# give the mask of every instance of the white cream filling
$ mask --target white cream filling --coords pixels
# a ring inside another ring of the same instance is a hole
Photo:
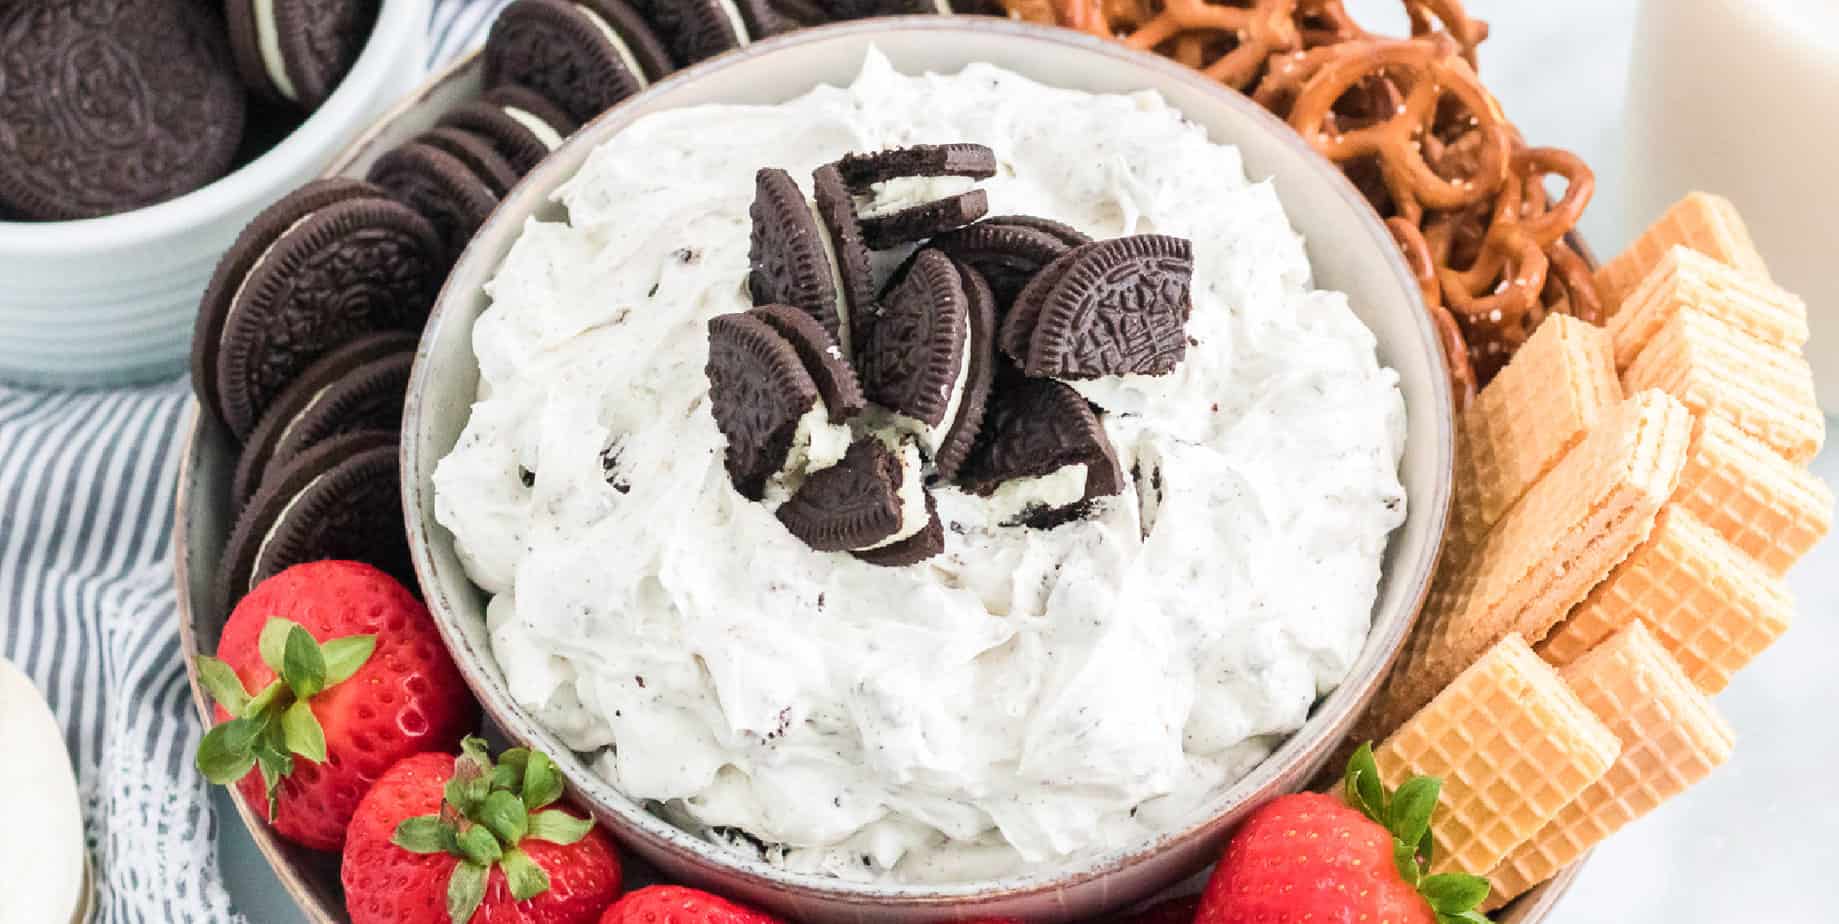
[[[526,110],[512,106],[503,106],[502,111],[509,117],[530,131],[548,150],[553,151],[562,146],[563,138],[559,131],[544,120]]]
[[[590,7],[577,3],[576,8],[599,30],[604,34],[614,47],[622,62],[637,81],[640,87],[648,86],[650,81],[644,69],[629,46],[613,26]]]
[[[884,217],[905,209],[958,196],[974,188],[977,181],[969,177],[953,176],[922,176],[918,177],[899,177],[874,184],[866,197],[858,197],[858,212],[863,219]]]
[[[719,5],[731,24],[734,33],[741,47],[750,44],[751,39],[744,20],[736,3],[731,0],[718,0]],[[935,0],[942,3],[946,0]]]
[[[250,281],[257,271],[276,250],[285,239],[305,224],[315,214],[310,212],[291,224],[266,247],[244,274],[230,300],[229,305],[233,308],[241,299]],[[231,327],[227,322],[220,333],[220,348],[227,343]]]
[[[927,429],[925,435],[928,451],[936,454],[958,417],[970,373],[972,354],[972,345],[970,333],[967,328],[964,333],[960,364],[949,390],[946,408],[938,425]]]
[[[939,15],[952,15],[954,12],[948,0],[934,0],[935,9]]]
[[[780,471],[768,479],[762,502],[769,510],[775,510],[792,497],[810,474],[832,466],[841,461],[853,441],[853,434],[848,426],[831,423],[825,402],[820,398],[798,421],[792,442]]]
[[[298,93],[287,72],[284,57],[279,45],[279,31],[274,12],[274,0],[254,0],[253,12],[259,48],[266,73],[277,91],[289,101],[299,102]]]
[[[852,357],[849,301],[848,294],[841,268],[840,256],[829,228],[813,204],[812,208],[818,231],[818,237],[829,266],[833,287],[836,294],[836,309],[838,320],[838,341],[844,357]]]
[[[1007,522],[1034,509],[1057,509],[1079,502],[1087,491],[1088,465],[1081,463],[1064,466],[1051,473],[1036,477],[1010,480],[1000,485],[988,500],[991,517],[1000,522]]]
[[[332,472],[328,469],[312,479],[299,491],[294,494],[283,507],[271,524],[257,548],[253,561],[259,563],[264,557],[267,549],[275,538],[280,527],[285,523],[290,512],[313,488]],[[253,590],[256,584],[255,571],[252,570],[245,590]]]
[[[897,494],[900,504],[900,526],[892,535],[878,542],[858,550],[864,551],[882,548],[900,542],[922,531],[930,523],[930,514],[927,509],[921,457],[918,446],[910,440],[903,440],[895,448],[901,455],[902,478]]]

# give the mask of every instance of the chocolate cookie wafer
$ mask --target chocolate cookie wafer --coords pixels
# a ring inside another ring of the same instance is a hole
[[[847,154],[834,163],[839,175],[854,193],[865,194],[876,184],[900,179],[951,176],[983,180],[995,175],[997,164],[993,151],[985,145],[969,143],[916,145],[873,152]]]
[[[749,312],[772,328],[792,346],[816,385],[832,423],[842,424],[865,408],[866,401],[853,367],[841,350],[817,322],[803,312],[789,306],[771,305],[758,307]]]
[[[973,448],[981,430],[998,360],[995,343],[996,323],[996,301],[990,287],[979,272],[965,263],[953,260],[967,298],[965,355],[944,422],[927,435],[934,442],[929,446],[938,476],[947,481],[954,479]]]
[[[735,490],[750,500],[762,499],[767,479],[782,470],[803,417],[816,406],[821,394],[794,347],[764,321],[746,312],[718,316],[709,322],[709,357],[705,371],[710,385],[710,408],[717,425],[727,440],[725,463]]]
[[[633,0],[633,6],[647,20],[679,66],[687,66],[727,51],[747,45],[752,40],[754,24],[764,25],[773,22],[775,17],[766,0]]]
[[[918,531],[909,536],[884,545],[852,552],[853,556],[868,563],[884,567],[902,567],[920,563],[941,553],[944,549],[944,531],[933,495],[928,492],[924,496],[926,521]]]
[[[415,137],[413,141],[439,150],[455,158],[484,183],[495,196],[502,199],[521,177],[521,172],[501,154],[490,141],[472,132],[449,126],[439,126]]]
[[[584,0],[578,4],[559,0],[516,0],[501,12],[490,33],[483,56],[484,82],[489,89],[511,84],[529,87],[561,107],[576,121],[583,124],[672,71],[671,56],[639,15],[621,0]]]
[[[1137,235],[1082,245],[1044,269],[1024,290],[1004,322],[1003,344],[1029,375],[1073,379],[1087,379],[1113,375],[1161,375],[1172,371],[1185,356],[1187,341],[1185,327],[1191,308],[1189,288],[1193,270],[1192,247],[1186,239],[1162,235]]]
[[[946,425],[963,374],[969,330],[970,301],[957,266],[941,252],[921,250],[903,279],[882,299],[872,325],[857,350],[857,368],[869,400],[931,428]]]
[[[980,273],[988,283],[996,300],[999,319],[1004,316],[1024,287],[1049,264],[1075,247],[1091,242],[1090,238],[1072,228],[1050,220],[1023,216],[994,216],[961,229],[934,236],[927,245],[941,250]]]
[[[500,203],[499,196],[493,190],[493,182],[470,169],[463,160],[427,143],[412,141],[387,152],[372,165],[368,179],[423,216],[433,225],[444,245],[448,265],[459,257],[474,234]]]
[[[310,111],[325,102],[355,62],[375,24],[380,4],[370,0],[229,0],[224,5],[234,58],[243,80],[251,90],[270,100],[288,102]]]
[[[821,220],[793,178],[783,170],[765,167],[756,174],[756,194],[750,209],[751,224],[749,290],[755,305],[786,304],[808,313],[841,346],[853,350],[851,293],[862,287],[867,271],[867,256],[848,234],[833,233],[834,207]],[[852,276],[844,275],[846,265]]]
[[[956,479],[966,490],[985,497],[1006,489],[1025,521],[1047,526],[1076,514],[1085,502],[1120,493],[1124,476],[1112,445],[1091,405],[1071,387],[1056,380],[1025,377],[1011,370],[994,386],[980,437]]]
[[[535,91],[515,85],[505,85],[489,91],[480,98],[461,105],[442,116],[441,124],[464,130],[483,138],[502,156],[510,162],[520,176],[526,174],[558,147],[579,127],[567,113]]]
[[[866,437],[854,442],[840,463],[809,474],[791,498],[776,511],[776,515],[791,533],[817,551],[840,552],[873,547],[893,537],[902,525],[902,485],[906,476],[899,455],[876,437]]]

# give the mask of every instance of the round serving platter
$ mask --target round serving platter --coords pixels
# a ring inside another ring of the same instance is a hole
[[[195,655],[215,651],[224,617],[209,608],[210,591],[231,524],[230,482],[236,459],[236,448],[227,431],[209,415],[200,414],[194,402],[180,470],[175,517],[175,560],[181,639],[195,702],[202,720],[209,723],[213,707],[197,681]],[[362,178],[373,161],[384,152],[433,126],[444,113],[479,95],[482,85],[477,54],[462,59],[430,79],[358,138],[327,168],[325,175]],[[337,856],[308,850],[279,839],[240,799],[233,799],[237,812],[284,889],[314,924],[345,924],[350,920],[344,911]],[[1533,924],[1544,920],[1575,879],[1584,861],[1579,862],[1493,916],[1499,924]],[[649,878],[649,871],[634,868],[628,855],[628,884],[638,884]]]

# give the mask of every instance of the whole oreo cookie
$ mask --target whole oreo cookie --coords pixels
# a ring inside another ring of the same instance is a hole
[[[933,237],[928,245],[945,252],[983,275],[995,296],[999,317],[1004,316],[1024,287],[1046,266],[1075,247],[1090,242],[1090,238],[1069,227],[1052,221],[1024,216],[1000,216],[986,219],[964,228]]]
[[[756,196],[750,208],[751,225],[749,290],[755,305],[787,304],[812,316],[838,344],[853,344],[844,329],[849,311],[848,284],[839,267],[840,253],[834,261],[830,252],[836,249],[798,185],[784,170],[766,167],[756,173]]]
[[[428,220],[360,183],[339,181],[307,186],[261,214],[225,254],[202,302],[193,361],[201,371],[197,383],[206,406],[216,408],[237,439],[245,439],[276,396],[318,358],[350,340],[377,331],[419,332],[445,274],[444,249]]]
[[[484,82],[489,89],[511,84],[530,87],[565,110],[576,122],[584,124],[671,71],[670,55],[640,16],[621,0],[584,0],[579,4],[556,0],[516,0],[501,12],[490,33],[483,56]]]
[[[1191,308],[1192,246],[1186,239],[1162,235],[1138,235],[1082,245],[1045,268],[1025,289],[1004,323],[1003,344],[1031,376],[1084,379],[1113,375],[1161,375],[1172,371],[1184,358],[1187,345],[1185,326]]]
[[[310,111],[324,103],[355,62],[376,23],[379,5],[371,0],[229,0],[225,3],[232,51],[245,84],[264,98],[292,103]]]
[[[500,200],[493,190],[491,181],[474,172],[460,159],[426,143],[411,141],[387,152],[373,164],[367,178],[400,202],[424,216],[433,226],[443,243],[448,265],[457,259],[478,229],[496,208]]]
[[[891,537],[899,530],[902,522],[900,490],[905,476],[899,457],[879,439],[871,436],[853,442],[841,462],[810,474],[791,498],[776,511],[776,516],[789,531],[817,551],[838,552],[867,548]]]
[[[1084,501],[1121,492],[1124,474],[1109,440],[1091,406],[1071,386],[1056,380],[1025,377],[1011,372],[994,389],[978,443],[958,475],[958,483],[969,491],[987,497],[1008,481],[1048,476],[1071,464],[1087,466]]]
[[[156,204],[200,188],[228,171],[237,153],[246,118],[246,94],[235,73],[221,21],[193,0],[14,0],[0,5],[0,210],[37,220],[74,220],[112,214]]]
[[[865,408],[865,397],[852,365],[843,352],[816,321],[800,310],[784,305],[755,307],[750,313],[771,327],[793,347],[818,389],[832,423],[842,424]]]
[[[764,321],[746,312],[717,316],[709,322],[709,356],[705,372],[709,382],[711,413],[727,441],[725,460],[732,484],[747,500],[760,500],[767,480],[783,466],[801,417],[815,406],[820,393],[794,347]]]
[[[648,22],[678,65],[687,66],[750,43],[751,37],[749,27],[737,0],[633,0],[633,6]]]
[[[323,559],[348,559],[372,564],[412,587],[416,585],[401,514],[395,434],[370,431],[343,435],[323,443],[284,466],[259,489],[240,514],[228,540],[214,589],[217,612],[226,613],[257,583],[294,564]]]
[[[310,366],[276,398],[251,433],[239,457],[232,484],[232,501],[239,510],[273,470],[275,459],[285,463],[331,437],[363,430],[398,432],[417,336],[404,332],[387,332],[364,336],[343,345]]]
[[[522,176],[521,172],[499,152],[491,142],[472,132],[450,126],[438,126],[415,137],[413,141],[437,149],[461,162],[472,174],[484,182],[489,190],[501,200]]]
[[[938,514],[935,497],[929,491],[925,496],[925,507],[928,523],[915,534],[897,542],[875,548],[858,550],[851,553],[854,557],[871,564],[886,567],[903,567],[919,563],[940,554],[944,549],[944,529]]]
[[[943,425],[952,394],[957,387],[969,335],[970,301],[957,267],[941,251],[921,250],[904,276],[883,298],[875,318],[856,354],[858,373],[869,400],[932,427]]]
[[[496,151],[510,162],[520,176],[526,174],[563,143],[579,127],[571,117],[540,94],[520,86],[506,85],[487,92],[482,98],[468,102],[450,111],[441,118],[442,125],[464,130],[490,141]]]
[[[934,464],[941,479],[952,480],[973,448],[981,428],[996,368],[996,307],[994,295],[981,274],[967,264],[954,260],[953,265],[958,272],[967,298],[968,334],[965,345],[967,355],[962,365],[963,373],[954,386],[958,391],[955,409],[934,450]]]

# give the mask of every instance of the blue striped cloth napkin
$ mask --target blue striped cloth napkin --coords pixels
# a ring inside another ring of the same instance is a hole
[[[20,668],[46,696],[61,726],[79,781],[97,890],[97,924],[189,924],[241,920],[232,910],[216,864],[216,825],[206,783],[193,767],[192,754],[201,735],[180,655],[171,538],[177,469],[189,416],[190,385],[178,381],[156,386],[106,391],[46,392],[0,387],[0,654]],[[480,43],[503,0],[436,0],[430,23],[430,69]]]

